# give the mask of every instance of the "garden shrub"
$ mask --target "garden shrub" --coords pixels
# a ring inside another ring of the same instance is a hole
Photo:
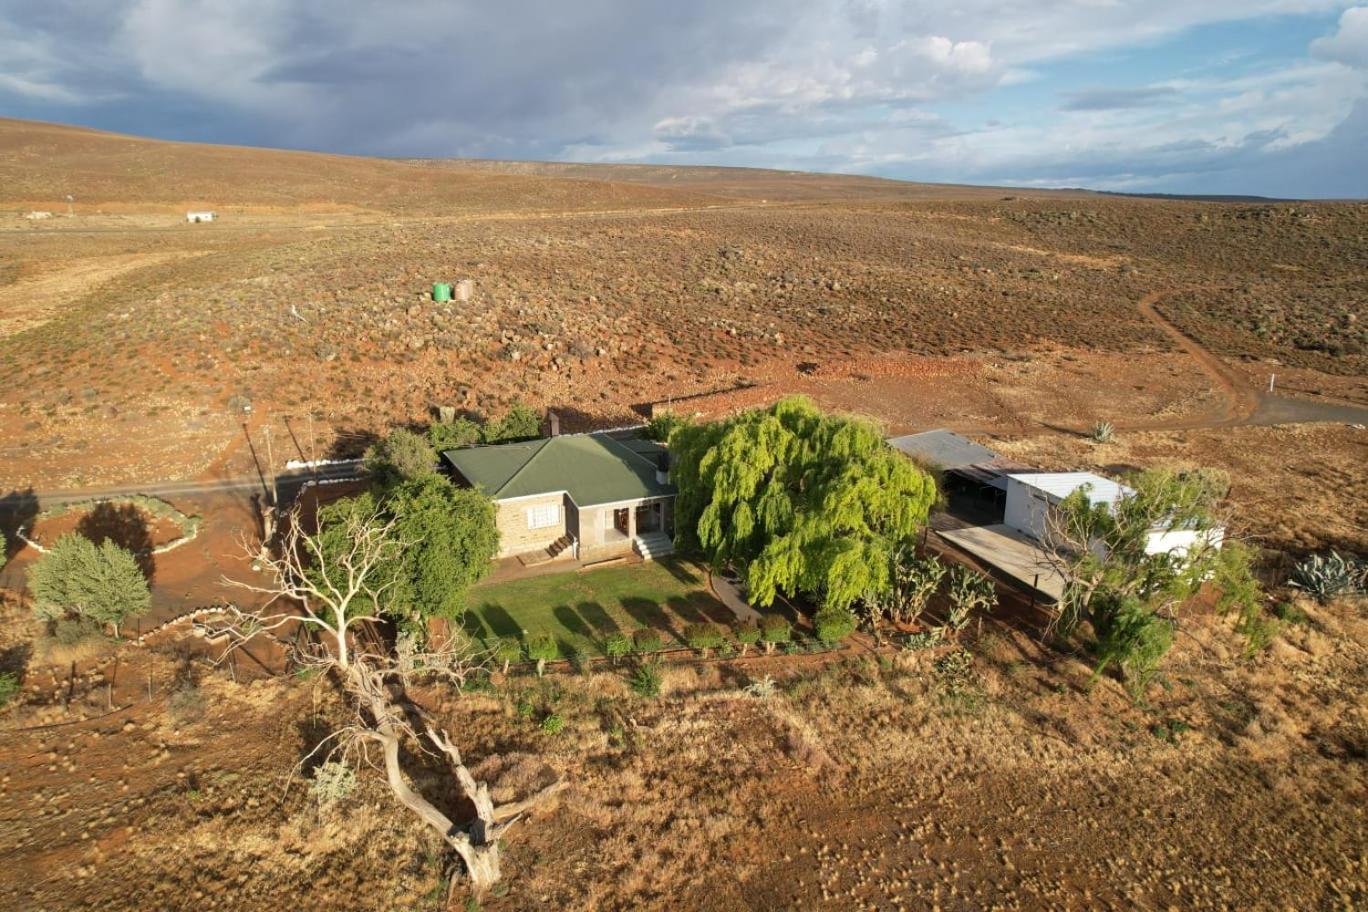
[[[541,634],[531,638],[527,643],[526,649],[529,659],[536,661],[538,678],[543,675],[546,662],[559,658],[560,654],[559,646],[554,637],[548,634]]]
[[[850,636],[854,632],[857,622],[855,615],[847,609],[834,607],[829,607],[823,609],[816,614],[814,622],[818,639],[824,644],[831,645],[838,643]]]
[[[626,634],[616,633],[607,637],[604,643],[604,654],[615,662],[628,655],[632,650],[632,640]]]
[[[501,663],[503,673],[507,674],[510,663],[518,661],[522,658],[522,644],[514,637],[501,637],[496,641],[492,650],[492,654],[495,660]]]
[[[754,623],[749,623],[736,628],[735,633],[736,640],[741,645],[741,655],[745,655],[749,647],[758,643],[761,637],[761,631],[758,625]]]
[[[663,679],[658,661],[653,660],[640,663],[636,668],[630,682],[631,689],[640,696],[648,698],[656,698],[660,693]]]
[[[775,646],[790,643],[793,636],[792,625],[784,618],[776,615],[772,615],[764,618],[760,626],[760,641],[765,645],[767,654],[772,652]]]
[[[644,654],[657,651],[662,648],[663,642],[660,632],[652,628],[643,628],[636,631],[633,637],[636,652]]]
[[[684,639],[690,647],[706,655],[710,650],[720,648],[724,641],[721,630],[713,624],[706,622],[688,624],[684,629]]]

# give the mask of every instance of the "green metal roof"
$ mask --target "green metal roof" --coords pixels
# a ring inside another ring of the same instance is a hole
[[[578,507],[676,494],[676,487],[656,481],[655,461],[603,433],[559,436],[523,442],[447,450],[442,455],[471,484],[497,500],[502,500],[566,490]]]

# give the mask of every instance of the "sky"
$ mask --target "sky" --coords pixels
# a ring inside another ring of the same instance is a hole
[[[912,180],[1124,191],[1309,197],[1368,197],[1368,6],[1333,0],[619,0],[105,0],[0,0],[0,115],[76,124],[161,138],[392,156],[733,165],[858,173]]]

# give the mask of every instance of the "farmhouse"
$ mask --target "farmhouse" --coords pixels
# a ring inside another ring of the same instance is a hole
[[[501,537],[498,558],[519,557],[527,564],[557,559],[574,559],[589,562],[634,554],[648,560],[673,552],[673,511],[676,488],[668,480],[668,454],[659,444],[635,438],[620,439],[608,433],[590,433],[444,451],[443,458],[452,469],[456,482],[483,490],[495,501],[497,522]]]

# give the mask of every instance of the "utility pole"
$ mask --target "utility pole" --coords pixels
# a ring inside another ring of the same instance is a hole
[[[266,443],[268,464],[267,465],[270,481],[270,506],[274,509],[278,503],[278,496],[273,456],[271,428],[269,424],[265,424],[263,428]]]
[[[1268,393],[1274,393],[1276,373],[1271,373],[1269,378]]]

